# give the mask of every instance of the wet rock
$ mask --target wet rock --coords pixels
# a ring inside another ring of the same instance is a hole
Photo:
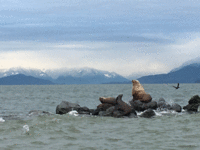
[[[81,107],[77,109],[78,114],[85,114],[89,115],[90,113],[90,109],[86,107]]]
[[[170,104],[167,103],[164,98],[160,98],[158,102],[157,101],[157,105],[158,109],[163,110],[171,110],[172,109]]]
[[[190,104],[200,104],[200,99],[199,95],[196,95],[192,97],[191,98],[188,102]]]
[[[128,103],[130,103],[132,108],[134,108],[134,110],[139,111],[144,111],[145,109],[143,107],[143,103],[139,100],[137,100],[133,101],[133,100]]]
[[[128,116],[130,118],[136,118],[137,116],[137,114],[135,110],[133,108],[131,112]]]
[[[38,110],[33,110],[29,112],[28,115],[29,116],[33,116],[46,115],[50,115],[52,114],[46,111]]]
[[[94,116],[99,115],[99,113],[101,110],[102,109],[97,109],[99,108],[95,109],[92,113],[92,115],[96,115]]]
[[[80,109],[80,105],[78,104],[65,101],[62,101],[56,108],[56,114],[65,114],[73,110],[79,111],[77,110]]]
[[[102,116],[106,116],[106,111],[99,111],[99,114],[97,115]]]
[[[115,110],[113,113],[113,117],[118,118],[119,118],[123,117],[123,113],[125,112],[119,110]]]
[[[157,103],[156,101],[152,101],[148,103],[144,103],[143,106],[144,110],[151,109],[157,110],[156,109],[158,108]]]
[[[113,106],[109,108],[106,110],[106,112],[105,116],[113,116],[113,113],[115,109],[115,106]]]
[[[173,105],[172,103],[171,110],[173,110],[177,112],[181,112],[182,110],[182,108],[179,104],[175,103]]]
[[[183,109],[188,111],[197,112],[198,110],[199,104],[189,104],[185,106],[184,105]]]
[[[187,105],[182,108],[188,111],[190,111],[197,112],[198,110],[198,108],[200,104],[200,97],[197,95],[193,96],[188,102],[188,105]]]
[[[140,115],[140,117],[149,118],[150,118],[156,115],[154,111],[151,109],[149,109],[147,110]]]
[[[134,100],[136,101],[130,101],[129,103],[131,104],[132,108],[133,108],[137,111],[143,111],[149,109],[157,109],[158,105],[157,107],[157,102],[156,101],[152,101],[148,103],[144,103],[138,100]]]

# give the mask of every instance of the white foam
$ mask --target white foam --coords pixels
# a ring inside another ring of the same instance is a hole
[[[28,125],[24,125],[23,128],[24,131],[27,132],[29,131],[29,126]]]
[[[0,122],[4,122],[6,121],[2,118],[0,118]]]
[[[73,111],[68,112],[68,114],[76,116],[78,116],[78,112],[75,110],[71,110]]]
[[[158,116],[162,116],[162,114],[158,112],[157,113],[154,109],[154,111],[157,117]]]

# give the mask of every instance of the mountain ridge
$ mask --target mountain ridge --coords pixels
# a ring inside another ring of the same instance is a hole
[[[5,77],[12,76],[20,74],[22,74],[26,76],[31,76],[35,78],[46,80],[50,81],[55,84],[96,84],[115,83],[122,83],[130,81],[122,76],[117,74],[117,73],[99,70],[91,68],[84,68],[74,69],[62,70],[48,71],[42,71],[38,69],[29,69],[17,68],[13,68],[11,69],[0,71],[0,77],[4,78]],[[52,78],[54,73],[54,77],[57,75],[55,74],[59,74],[57,78]]]
[[[145,76],[137,79],[142,83],[150,83],[148,84],[157,83],[196,83],[200,78],[200,63],[194,63],[182,67],[182,68],[177,69],[173,69],[173,70],[166,74],[161,74]]]
[[[0,78],[0,85],[51,85],[55,84],[51,82],[52,81],[40,79],[30,76],[28,76],[21,74],[16,74],[18,75],[13,75]]]

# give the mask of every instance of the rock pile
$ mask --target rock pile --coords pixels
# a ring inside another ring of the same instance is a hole
[[[86,107],[82,107],[78,104],[65,101],[62,101],[56,108],[56,114],[65,114],[73,110],[77,111],[79,113],[77,114],[82,114],[98,116],[109,116],[118,118],[121,117],[137,117],[137,115],[136,111],[139,112],[144,112],[139,116],[141,117],[150,118],[154,116],[155,116],[155,111],[165,111],[172,110],[178,112],[182,112],[182,107],[179,104],[175,103],[171,104],[171,105],[166,102],[164,98],[160,98],[158,101],[152,100],[151,94],[147,94],[141,84],[136,80],[132,80],[133,85],[132,92],[133,99],[127,103],[122,100],[123,95],[121,94],[116,97],[110,97],[104,98],[106,97],[100,97],[99,100],[101,103],[95,108],[97,109],[90,109]],[[200,104],[200,98],[197,94],[188,101],[188,105],[184,106],[183,109],[184,109],[188,111],[197,112]]]

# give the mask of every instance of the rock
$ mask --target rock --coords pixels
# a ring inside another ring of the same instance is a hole
[[[99,111],[99,116],[105,116],[106,112],[107,111]]]
[[[101,110],[105,111],[109,108],[113,106],[114,106],[114,105],[107,103],[103,103],[97,106],[97,108]]]
[[[190,111],[197,112],[198,110],[198,108],[200,104],[200,97],[197,95],[193,96],[188,102],[188,105],[187,105],[182,108],[188,111]]]
[[[136,111],[132,108],[132,110],[130,114],[127,116],[130,118],[136,118],[137,116],[137,115]]]
[[[115,109],[115,106],[113,106],[109,108],[106,110],[106,112],[105,116],[112,116]]]
[[[45,111],[37,110],[33,110],[29,112],[28,115],[29,116],[36,116],[47,115],[51,115],[51,113]]]
[[[139,111],[144,111],[145,109],[143,107],[143,103],[139,100],[132,101],[134,100],[132,100],[128,103],[130,103],[132,108],[134,108],[134,110]]]
[[[102,109],[97,109],[99,108],[95,109],[92,113],[92,115],[96,115],[94,116],[99,115],[99,113],[101,110]]]
[[[62,101],[56,108],[56,114],[65,114],[69,112],[70,111],[74,110],[79,111],[77,110],[81,108],[79,104],[69,102],[65,101]]]
[[[177,112],[181,112],[182,111],[182,107],[178,104],[174,103],[173,105],[172,103],[171,109]]]
[[[90,109],[86,107],[81,107],[77,109],[78,114],[85,114],[89,115],[90,113]]]
[[[140,117],[149,118],[150,118],[156,115],[154,111],[151,109],[149,109],[147,110],[140,115]]]
[[[200,104],[200,99],[199,95],[196,95],[192,97],[188,102],[190,104]]]
[[[113,117],[118,118],[119,118],[123,117],[123,113],[125,112],[119,110],[115,110],[113,113]]]
[[[123,94],[119,95],[118,96],[116,99],[117,104],[115,106],[115,110],[118,110],[123,111],[123,115],[129,115],[130,114],[132,110],[131,106],[126,103],[123,101],[122,102],[122,98]]]
[[[137,111],[142,111],[146,110],[150,108],[151,109],[157,109],[158,105],[157,107],[157,102],[156,101],[152,101],[148,103],[144,103],[139,100],[135,100],[134,102],[133,100],[129,102],[131,104],[132,108],[133,108]]]
[[[189,104],[185,106],[184,105],[183,109],[188,111],[197,112],[198,110],[199,104]]]
[[[164,99],[165,98],[160,98],[158,102],[157,101],[157,106],[160,110],[164,110],[169,109],[167,110],[173,109],[170,107],[172,106],[168,104]]]
[[[142,107],[146,110],[148,109],[152,109],[156,110],[158,108],[157,103],[156,101],[152,101],[148,103],[144,103]]]

